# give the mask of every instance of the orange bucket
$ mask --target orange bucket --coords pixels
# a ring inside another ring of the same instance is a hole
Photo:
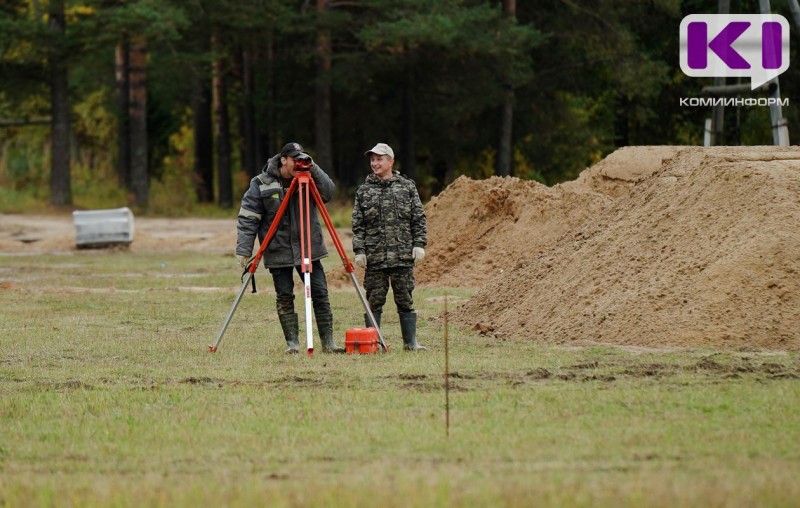
[[[346,354],[370,354],[379,352],[379,343],[377,330],[373,327],[367,328],[351,328],[346,330],[345,345]]]

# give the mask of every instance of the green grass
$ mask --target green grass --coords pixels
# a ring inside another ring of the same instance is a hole
[[[391,347],[390,354],[285,356],[269,275],[258,273],[259,294],[246,293],[217,353],[207,352],[240,284],[231,257],[181,253],[142,255],[125,252],[85,251],[66,256],[0,256],[0,486],[0,506],[315,506],[799,506],[800,492],[800,359],[797,354],[701,350],[637,351],[608,347],[564,348],[517,339],[501,340],[450,327],[450,430],[446,436],[442,312],[444,294],[452,307],[469,296],[469,289],[420,288],[414,293],[419,314],[419,340],[431,350],[415,354],[400,352],[399,322],[390,302],[384,312],[384,333]],[[339,345],[348,327],[361,326],[363,310],[352,287],[331,290]],[[326,270],[342,270],[336,256],[326,259]]]

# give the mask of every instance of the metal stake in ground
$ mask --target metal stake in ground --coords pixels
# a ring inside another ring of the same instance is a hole
[[[445,363],[445,398],[446,420],[446,437],[449,438],[450,422],[450,414],[449,393],[450,389],[449,380],[449,361],[448,326],[448,298],[445,294],[444,301],[444,341]]]

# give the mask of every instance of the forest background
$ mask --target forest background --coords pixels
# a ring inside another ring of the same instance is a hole
[[[285,142],[299,141],[338,184],[339,199],[347,200],[369,170],[363,152],[379,141],[394,146],[399,170],[415,180],[425,201],[462,174],[477,178],[511,175],[553,184],[570,179],[618,147],[630,145],[701,145],[709,108],[681,106],[681,97],[700,97],[711,79],[687,78],[679,68],[678,26],[685,15],[716,13],[723,3],[734,13],[759,13],[758,0],[542,0],[538,1],[494,0],[4,0],[0,5],[0,212],[130,206],[138,213],[169,215],[230,215],[250,179]],[[726,108],[723,145],[773,144],[768,110],[765,106]],[[798,66],[791,66],[780,78],[782,96],[793,106],[800,98]],[[798,124],[797,109],[783,108],[791,139]],[[792,19],[788,2],[773,0],[772,12]],[[790,62],[796,61],[796,33],[793,29]]]

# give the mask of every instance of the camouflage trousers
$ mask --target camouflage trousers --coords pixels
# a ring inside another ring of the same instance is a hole
[[[414,311],[412,293],[415,286],[415,281],[413,267],[396,267],[398,268],[372,269],[367,268],[364,279],[364,286],[371,311],[380,312],[384,306],[390,285],[392,289],[397,311],[403,313]]]

